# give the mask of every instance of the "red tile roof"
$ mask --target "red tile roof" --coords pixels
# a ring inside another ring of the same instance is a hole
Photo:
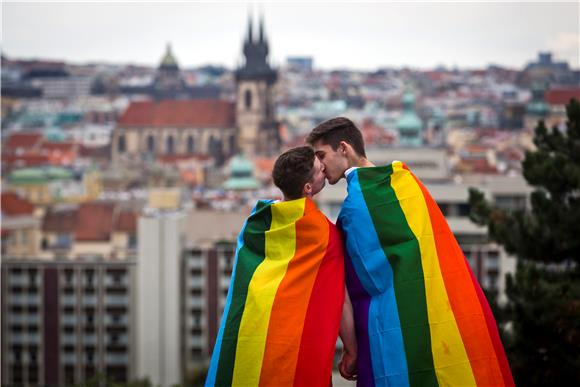
[[[551,105],[567,105],[573,97],[580,102],[580,88],[574,88],[570,87],[568,88],[557,88],[551,89],[546,91],[544,97],[546,102]]]
[[[122,211],[118,216],[116,220],[114,229],[117,231],[129,233],[134,234],[137,230],[137,213],[128,211]]]
[[[77,145],[76,143],[70,142],[43,142],[40,149],[45,150],[50,152],[55,151],[68,152],[72,152],[76,150],[78,146]]]
[[[76,232],[75,240],[83,242],[104,241],[110,240],[111,234],[113,227],[113,222],[114,204],[110,203],[102,203],[94,202],[92,203],[84,203],[80,205],[77,213]]]
[[[109,159],[111,152],[111,147],[108,145],[96,147],[88,147],[81,145],[79,147],[79,156],[81,157],[96,158],[100,158]]]
[[[77,222],[77,208],[62,210],[49,209],[44,216],[43,220],[42,229],[44,232],[61,233],[73,233],[75,230]]]
[[[37,145],[42,139],[42,134],[38,133],[12,133],[8,138],[5,144],[4,149],[6,151],[11,152],[18,148],[31,148]]]
[[[169,100],[157,102],[149,101],[132,102],[120,119],[118,125],[122,127],[203,127],[230,128],[235,126],[235,107],[234,103],[220,100]]]
[[[63,210],[49,209],[45,215],[43,221],[42,230],[46,232],[75,234],[75,240],[78,242],[100,242],[109,241],[113,231],[117,231],[136,234],[137,228],[137,213],[126,210],[120,211],[117,216],[114,203],[91,202],[82,204],[77,207]]]
[[[32,203],[20,197],[16,193],[10,192],[3,192],[1,195],[1,211],[3,215],[11,216],[28,215],[32,215],[34,211],[34,207]]]

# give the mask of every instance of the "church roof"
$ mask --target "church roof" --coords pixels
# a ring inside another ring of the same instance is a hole
[[[163,100],[161,101],[146,101],[132,102],[119,120],[119,126],[124,127],[177,127],[230,128],[235,127],[235,103],[219,100]]]
[[[420,119],[415,112],[415,99],[414,95],[410,92],[406,92],[403,97],[402,100],[404,107],[404,111],[403,113],[397,122],[397,129],[400,131],[420,131],[423,125]]]
[[[177,68],[178,66],[177,60],[173,54],[170,44],[167,44],[166,51],[163,58],[162,59],[160,65],[160,67],[164,68],[168,67]]]

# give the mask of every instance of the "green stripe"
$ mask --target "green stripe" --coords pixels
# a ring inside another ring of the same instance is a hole
[[[393,269],[394,281],[394,287],[404,342],[411,386],[439,386],[435,372],[431,344],[424,279],[421,261],[421,256],[419,244],[409,225],[391,184],[392,165],[383,167],[361,168],[357,169],[361,189],[381,245]]]
[[[219,363],[217,368],[215,386],[231,386],[234,366],[239,329],[248,291],[249,284],[255,271],[265,258],[265,233],[270,227],[272,219],[271,208],[271,203],[258,202],[256,212],[248,218],[243,237],[243,245],[239,252],[233,287],[232,299],[223,334]]]

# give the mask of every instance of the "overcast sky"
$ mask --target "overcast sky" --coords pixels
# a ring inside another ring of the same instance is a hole
[[[30,3],[2,1],[2,52],[9,57],[58,59],[81,63],[92,61],[157,65],[169,41],[181,68],[214,63],[232,68],[239,62],[249,15],[263,13],[272,61],[276,64],[283,64],[288,56],[313,56],[316,68],[346,68],[372,70],[383,66],[430,68],[439,65],[473,68],[495,64],[518,68],[535,59],[539,51],[552,51],[556,60],[567,60],[573,68],[579,68],[580,47],[579,2],[557,3],[507,3],[503,2],[449,3],[232,3],[90,2]]]

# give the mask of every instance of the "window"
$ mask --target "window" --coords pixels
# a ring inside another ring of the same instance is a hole
[[[55,247],[58,248],[70,248],[71,246],[71,235],[69,234],[58,234],[56,243]]]
[[[137,248],[137,235],[135,234],[131,234],[130,236],[129,234],[128,244],[128,248],[133,249]]]
[[[507,210],[522,210],[526,208],[526,197],[523,195],[495,195],[495,203],[500,209]]]
[[[173,154],[175,151],[175,147],[174,140],[173,136],[168,136],[166,140],[166,153],[169,154]]]
[[[245,106],[246,110],[251,110],[252,104],[252,94],[250,90],[246,90],[245,92],[245,96],[244,100],[245,102]]]
[[[190,153],[194,153],[195,148],[194,147],[195,143],[194,142],[193,136],[188,136],[187,143],[187,152]]]
[[[26,245],[28,242],[28,231],[26,230],[22,230],[21,233],[21,243],[22,245]]]
[[[126,150],[126,142],[125,137],[124,135],[120,135],[118,138],[117,147],[119,153],[124,153]]]
[[[469,216],[470,211],[470,207],[469,204],[462,203],[458,205],[458,208],[459,216],[465,217]]]
[[[147,138],[147,149],[148,153],[155,153],[155,140],[153,136],[151,135],[150,134]]]

